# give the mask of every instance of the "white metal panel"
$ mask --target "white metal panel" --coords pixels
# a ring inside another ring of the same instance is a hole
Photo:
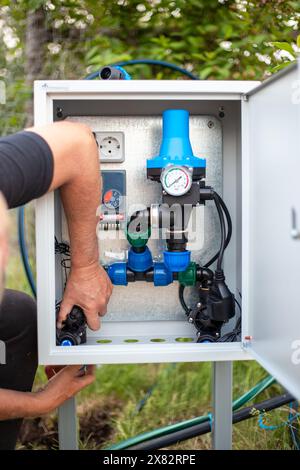
[[[295,397],[300,398],[300,267],[300,238],[293,236],[291,222],[294,209],[300,230],[300,186],[299,181],[300,169],[299,134],[300,130],[299,111],[299,103],[296,99],[295,87],[298,78],[297,67],[293,67],[254,90],[243,105],[243,208],[243,302],[244,312],[249,321],[248,332],[252,337],[247,345],[254,357],[288,389]]]
[[[87,344],[80,346],[63,347],[59,347],[52,348],[47,356],[39,355],[39,364],[55,364],[59,365],[74,364],[119,364],[186,362],[232,361],[235,360],[248,360],[252,357],[240,347],[240,343],[217,343],[213,344],[177,343],[150,343],[140,342],[132,344],[121,344],[116,340],[109,344]]]
[[[102,97],[108,100],[114,99],[133,100],[151,100],[155,97],[157,99],[197,99],[197,95],[201,93],[201,100],[208,96],[210,100],[229,99],[240,100],[243,93],[247,93],[260,83],[256,81],[231,81],[179,80],[129,80],[117,81],[93,80],[89,81],[83,80],[43,80],[39,81],[35,81],[35,94],[38,89],[52,95],[53,99],[59,98],[70,99],[74,99],[75,95],[79,99],[98,99]]]
[[[68,119],[72,121],[79,121],[88,125],[94,132],[101,129],[105,131],[123,131],[126,151],[124,162],[118,163],[101,163],[101,170],[125,170],[127,191],[126,203],[128,216],[134,211],[161,202],[161,185],[147,179],[146,170],[146,162],[148,157],[158,155],[162,137],[162,124],[160,116],[101,116],[91,117],[75,116]],[[186,323],[186,316],[178,300],[178,283],[174,282],[168,286],[156,287],[151,283],[147,282],[130,283],[126,286],[115,286],[103,322],[110,321],[136,321],[170,320],[180,319]],[[222,195],[222,126],[220,121],[213,116],[205,115],[198,116],[192,115],[190,119],[190,138],[195,155],[205,158],[207,167],[206,178],[206,183],[214,188],[218,193]],[[194,210],[190,218],[189,229],[189,243],[188,247],[192,252],[192,260],[203,263],[210,259],[219,250],[219,220],[213,203],[208,203],[205,208],[201,206]],[[103,230],[98,232],[99,248],[102,264],[108,264],[113,260],[106,255],[114,253],[123,254],[124,258],[128,249],[128,242],[123,231]],[[147,245],[151,251],[154,260],[161,260],[165,242],[158,232],[152,229],[151,236]],[[196,305],[198,297],[195,289],[186,289],[185,298],[188,305]],[[66,220],[64,216],[62,239],[68,240]],[[58,231],[57,238],[61,239]]]
[[[44,358],[48,357],[49,350],[55,343],[55,317],[52,312],[55,312],[55,269],[54,246],[53,242],[54,236],[54,194],[50,193],[40,198],[36,201],[35,221],[36,229],[36,257],[37,279],[37,298],[38,320],[38,352],[39,358]],[[52,111],[51,100],[43,87],[35,85],[34,92],[35,97],[34,104],[34,119],[36,127],[52,122]]]

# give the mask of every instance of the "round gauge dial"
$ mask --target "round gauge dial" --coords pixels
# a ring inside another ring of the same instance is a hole
[[[110,210],[115,210],[119,208],[121,203],[121,199],[122,197],[119,191],[115,189],[111,189],[107,191],[106,192],[103,197],[103,202],[106,208]]]
[[[192,176],[191,172],[188,168],[181,166],[170,165],[164,169],[161,175],[161,181],[163,188],[169,195],[176,196],[181,196],[188,192],[192,184]]]

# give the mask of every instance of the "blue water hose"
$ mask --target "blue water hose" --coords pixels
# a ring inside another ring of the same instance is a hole
[[[36,299],[36,287],[34,278],[31,267],[29,261],[28,251],[27,248],[25,236],[25,206],[21,206],[18,211],[18,238],[21,256],[26,275],[29,284],[33,295]]]
[[[133,65],[150,65],[163,67],[177,72],[188,77],[193,80],[200,80],[197,76],[185,69],[175,64],[164,61],[152,59],[136,59],[134,60],[130,60],[117,62],[109,65],[116,67],[121,67]],[[91,80],[99,77],[99,70],[95,71],[86,77],[86,79]]]

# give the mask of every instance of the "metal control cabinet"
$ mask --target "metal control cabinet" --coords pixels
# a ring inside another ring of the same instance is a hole
[[[39,359],[41,364],[81,364],[213,361],[256,359],[299,399],[300,397],[300,308],[297,294],[300,286],[300,166],[299,137],[300,133],[299,72],[297,66],[292,66],[262,84],[257,82],[217,81],[35,81],[35,124],[40,125],[62,119],[86,122],[98,132],[124,133],[124,158],[102,164],[102,170],[130,170],[132,154],[130,140],[135,128],[137,134],[148,128],[147,140],[151,134],[155,143],[162,112],[166,109],[186,108],[191,114],[191,143],[202,156],[209,155],[208,164],[214,165],[213,177],[232,215],[234,231],[232,241],[226,252],[224,268],[229,287],[242,298],[242,342],[232,343],[197,344],[194,329],[179,311],[168,309],[166,296],[161,299],[162,316],[159,315],[158,294],[147,316],[137,296],[132,303],[132,318],[127,311],[123,318],[120,314],[122,294],[112,302],[112,307],[99,332],[88,332],[88,343],[81,346],[63,347],[55,345],[55,303],[62,294],[62,277],[54,252],[54,236],[65,237],[65,228],[58,194],[51,193],[39,199],[36,206],[36,223]],[[215,222],[212,214],[201,224],[212,230]],[[170,290],[170,302],[173,307],[175,290]],[[153,198],[158,190],[153,182],[151,190]],[[132,187],[126,180],[128,194]],[[197,248],[201,255],[201,239]]]

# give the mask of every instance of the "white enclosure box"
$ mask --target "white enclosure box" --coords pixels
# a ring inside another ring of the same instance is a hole
[[[146,204],[158,203],[159,185],[146,179],[146,159],[157,155],[161,139],[161,114],[166,109],[187,109],[190,113],[190,136],[194,154],[207,159],[207,182],[220,192],[230,211],[233,223],[233,236],[225,255],[224,269],[229,287],[242,302],[242,342],[197,344],[195,327],[188,323],[180,309],[177,294],[178,285],[157,288],[147,283],[140,283],[115,289],[100,331],[88,333],[88,341],[85,345],[68,347],[55,346],[55,306],[63,291],[62,269],[54,249],[54,236],[63,241],[68,237],[58,194],[51,193],[37,200],[36,218],[39,361],[43,364],[79,364],[224,361],[256,359],[298,398],[300,398],[300,309],[297,295],[300,284],[300,157],[299,147],[300,115],[299,73],[297,66],[292,66],[263,83],[237,81],[36,81],[35,86],[35,124],[40,125],[63,119],[85,122],[104,139],[111,134],[114,139],[112,150],[118,149],[119,153],[101,164],[102,171],[116,169],[126,172],[127,194],[130,203],[136,202]],[[190,244],[194,258],[202,263],[218,246],[219,232],[213,206],[200,208],[196,240]],[[109,248],[109,240],[100,242],[101,257],[118,257],[118,250]],[[150,241],[154,254],[159,255],[160,242]],[[120,240],[118,246],[125,250],[126,240]],[[230,331],[234,325],[234,318],[225,328]],[[121,147],[116,146],[120,135]]]

